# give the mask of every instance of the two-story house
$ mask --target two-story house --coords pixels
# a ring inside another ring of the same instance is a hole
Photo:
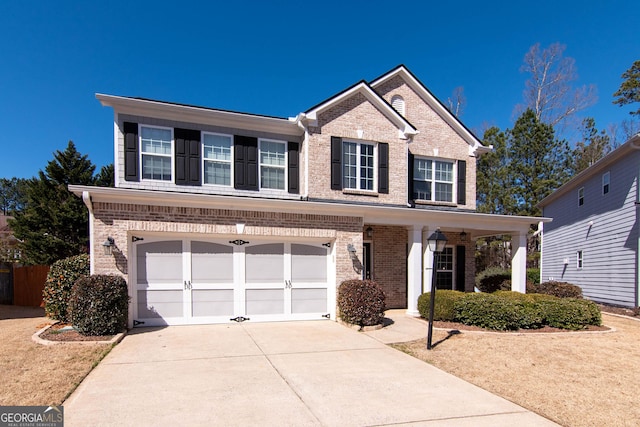
[[[224,322],[247,319],[254,321],[335,318],[337,286],[346,279],[372,278],[385,289],[388,308],[406,308],[409,314],[417,315],[417,297],[431,286],[433,257],[425,240],[439,227],[448,238],[448,245],[439,260],[437,278],[439,288],[473,290],[475,240],[479,235],[512,234],[514,250],[513,288],[525,292],[526,233],[540,218],[479,214],[475,212],[476,157],[489,150],[431,94],[423,84],[402,65],[369,82],[362,81],[292,118],[280,118],[136,98],[98,94],[101,103],[114,109],[115,188],[71,186],[71,190],[83,198],[90,211],[91,273],[116,273],[126,277],[131,294],[130,323],[139,325]],[[103,251],[113,241],[113,252]]]
[[[629,307],[640,306],[640,275],[639,228],[638,224],[640,203],[638,181],[640,177],[640,134],[637,134],[620,147],[577,175],[539,203],[543,210],[543,215],[553,217],[553,223],[545,224],[542,241],[541,272],[542,280],[555,280],[573,283],[582,288],[584,296],[595,301]]]

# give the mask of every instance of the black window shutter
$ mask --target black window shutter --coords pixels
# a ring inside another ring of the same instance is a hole
[[[138,141],[138,123],[124,122],[123,126],[124,140],[124,156],[125,178],[126,181],[139,181],[139,154],[138,150],[139,146]]]
[[[257,138],[236,135],[234,138],[234,187],[237,189],[258,191],[258,155]]]
[[[342,139],[339,137],[335,137],[331,136],[331,190],[342,190]]]
[[[200,145],[200,131],[195,130],[175,128],[174,132],[175,144],[175,166],[176,174],[175,183],[178,185],[186,185],[197,186],[201,185],[201,170]]]
[[[378,192],[380,193],[389,194],[389,143],[378,143]]]
[[[299,186],[299,143],[295,142],[288,142],[288,192],[294,194],[299,194],[300,191]]]
[[[455,290],[465,292],[465,274],[466,254],[466,250],[465,246],[461,245],[456,245],[456,281]]]
[[[408,168],[407,166],[408,172],[408,200],[413,202],[414,198],[414,156],[409,150],[408,155]]]
[[[458,162],[458,183],[457,181],[458,186],[457,193],[458,193],[457,202],[460,205],[466,205],[466,161],[460,160]]]

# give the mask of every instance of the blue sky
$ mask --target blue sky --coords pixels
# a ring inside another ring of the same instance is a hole
[[[4,1],[0,7],[0,123],[1,127],[0,178],[31,177],[44,168],[55,150],[63,150],[70,139],[98,168],[113,161],[113,112],[95,100],[95,92],[149,98],[261,114],[288,117],[301,112],[360,80],[370,80],[403,63],[438,97],[444,101],[458,85],[463,87],[468,102],[461,120],[474,131],[487,124],[511,128],[513,107],[521,101],[526,75],[519,71],[525,52],[538,41],[544,47],[557,41],[566,45],[565,55],[575,58],[580,84],[596,84],[599,97],[598,103],[581,114],[594,117],[599,128],[628,119],[630,109],[612,105],[612,93],[620,86],[620,76],[640,55],[640,39],[637,21],[640,14],[640,1],[463,1],[449,2],[411,1],[248,1],[218,2],[48,1]]]

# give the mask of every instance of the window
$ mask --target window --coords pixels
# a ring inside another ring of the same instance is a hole
[[[578,190],[578,204],[579,206],[583,206],[584,204],[584,189],[583,187]]]
[[[143,179],[149,179],[167,181],[172,181],[172,129],[141,126],[140,134],[141,144],[142,174]]]
[[[285,178],[286,164],[286,145],[284,142],[269,140],[260,140],[260,187],[267,189],[285,190],[286,186]]]
[[[453,162],[427,159],[414,158],[414,199],[419,200],[449,202],[453,202]]]
[[[445,247],[443,251],[439,255],[437,261],[436,288],[439,289],[453,289],[453,274],[454,264],[453,247]]]
[[[231,185],[231,155],[232,137],[229,135],[213,134],[203,133],[203,159],[204,183],[229,186]]]
[[[374,174],[375,170],[374,165],[374,145],[370,144],[349,142],[343,142],[343,160],[342,164],[343,170],[343,188],[348,189],[365,190],[374,191]]]
[[[583,267],[583,252],[582,250],[578,250],[576,254],[576,265],[577,269],[582,269]]]
[[[608,193],[610,188],[610,172],[607,172],[602,175],[602,194],[604,195]]]

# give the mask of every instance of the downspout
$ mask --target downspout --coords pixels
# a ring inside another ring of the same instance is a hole
[[[94,215],[92,203],[90,193],[87,191],[83,191],[82,195],[83,203],[87,206],[89,214],[89,242],[90,264],[90,273],[91,275],[95,274],[94,252],[93,248],[94,240]]]
[[[296,116],[295,121],[296,123],[304,132],[303,144],[304,148],[304,157],[305,161],[304,174],[305,182],[303,194],[301,196],[302,199],[308,199],[309,191],[309,133],[307,125],[305,123],[307,120],[305,113],[301,113]]]

